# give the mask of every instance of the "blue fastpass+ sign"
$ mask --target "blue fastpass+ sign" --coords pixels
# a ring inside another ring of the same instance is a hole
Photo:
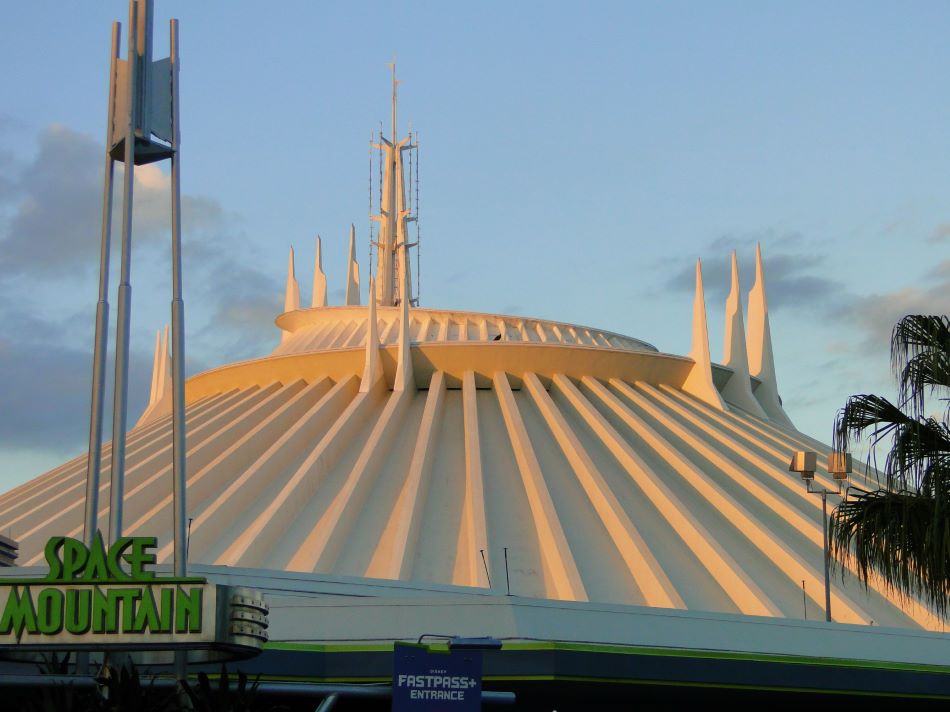
[[[482,653],[477,650],[435,651],[431,653],[426,646],[395,643],[394,652],[392,712],[419,712],[433,710],[450,710],[454,712],[475,712],[481,709]]]

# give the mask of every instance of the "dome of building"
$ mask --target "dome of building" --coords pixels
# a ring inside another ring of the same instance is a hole
[[[399,306],[300,306],[291,262],[287,310],[275,320],[284,338],[271,355],[202,372],[187,381],[189,563],[485,588],[530,597],[795,618],[818,617],[823,609],[821,503],[787,467],[796,450],[829,450],[794,429],[775,398],[774,370],[767,364],[757,379],[745,369],[710,364],[699,268],[692,356],[663,354],[644,341],[587,326],[514,316]],[[167,410],[167,346],[158,344],[150,406],[128,438],[124,534],[157,534],[161,561],[171,560],[171,423]],[[22,565],[42,564],[44,542],[55,533],[81,537],[86,457],[80,457],[0,497],[0,528],[19,542]],[[834,581],[831,607],[838,622],[936,626],[924,608],[903,607],[874,583],[867,592],[854,576]],[[770,355],[761,260],[751,303],[762,293],[761,319],[748,333],[761,341],[752,350]],[[741,312],[733,310],[733,353],[745,351]],[[108,529],[109,481],[101,484],[100,529]],[[827,473],[817,472],[817,484],[835,488]]]

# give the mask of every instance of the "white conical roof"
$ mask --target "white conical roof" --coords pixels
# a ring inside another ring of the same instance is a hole
[[[787,463],[795,450],[829,450],[781,423],[760,419],[724,401],[721,409],[683,390],[695,363],[687,358],[658,352],[643,341],[579,325],[492,314],[374,306],[296,309],[277,318],[287,337],[271,356],[224,366],[195,376],[187,382],[188,499],[191,563],[402,580],[506,590],[505,547],[511,590],[521,596],[594,601],[796,618],[821,616],[823,605],[820,499],[808,494]],[[21,564],[40,564],[48,536],[81,534],[85,460],[84,455],[0,497],[0,529],[20,542]],[[124,532],[158,536],[161,562],[172,558],[170,420],[164,416],[134,429],[129,435]],[[842,622],[937,626],[923,610],[904,610],[875,584],[867,593],[853,576],[833,581],[833,617]],[[364,389],[368,317],[374,312],[378,326],[377,377]],[[400,352],[401,323],[408,318],[411,386],[393,390]],[[100,524],[107,522],[109,478],[103,473]],[[721,390],[731,373],[713,363],[712,382]],[[817,473],[817,483],[832,487],[826,472]]]

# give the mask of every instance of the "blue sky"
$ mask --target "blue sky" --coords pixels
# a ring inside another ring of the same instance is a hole
[[[388,114],[388,63],[395,55],[401,76],[401,131],[410,120],[421,142],[422,302],[428,306],[506,312],[578,322],[629,334],[681,355],[689,350],[692,261],[704,260],[712,354],[720,359],[729,252],[739,250],[743,292],[751,286],[754,244],[763,244],[780,392],[796,425],[827,442],[834,414],[850,393],[890,390],[887,341],[892,322],[908,311],[947,313],[950,300],[950,109],[947,3],[714,3],[178,2],[156,1],[156,58],[166,55],[168,17],[181,19],[185,279],[190,372],[270,351],[279,335],[271,320],[280,307],[288,246],[296,246],[302,293],[309,294],[314,235],[322,234],[331,301],[341,301],[348,224],[356,223],[362,264],[366,268],[368,139]],[[3,9],[0,58],[6,70],[0,117],[0,489],[17,484],[82,451],[86,435],[110,25],[128,20],[125,1],[11,3]],[[167,177],[155,168],[139,172],[133,272],[133,418],[143,409],[155,330],[167,322]]]

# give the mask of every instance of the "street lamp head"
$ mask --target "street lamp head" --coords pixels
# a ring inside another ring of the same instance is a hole
[[[834,451],[828,454],[827,463],[828,472],[832,475],[835,480],[846,480],[852,471],[852,457],[849,453],[838,451]]]
[[[813,480],[815,471],[817,466],[817,453],[809,451],[797,451],[792,458],[789,467],[789,471],[800,473],[802,480]]]

